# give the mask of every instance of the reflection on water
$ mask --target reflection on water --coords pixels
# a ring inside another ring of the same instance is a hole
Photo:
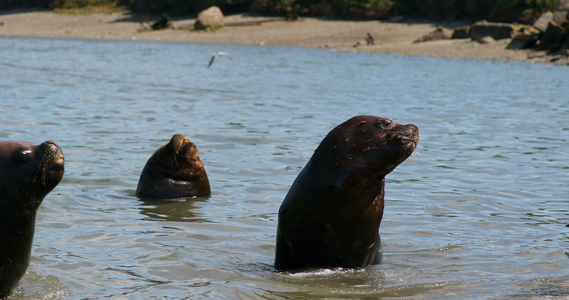
[[[2,123],[0,138],[41,142],[48,139],[56,140],[66,154],[66,173],[60,185],[46,198],[39,210],[31,265],[13,299],[55,299],[67,297],[85,299],[117,298],[166,299],[201,298],[380,298],[401,297],[414,299],[471,297],[495,299],[522,297],[566,297],[569,292],[569,260],[563,251],[569,249],[567,167],[567,146],[569,139],[566,67],[523,63],[346,53],[322,49],[118,41],[13,38],[0,38],[0,72],[11,75],[0,79]],[[292,183],[323,137],[336,125],[357,114],[372,114],[419,126],[422,135],[417,152],[386,178],[386,211],[380,228],[385,256],[383,264],[356,270],[323,270],[294,274],[276,272],[272,269],[278,207]],[[141,200],[133,195],[141,172],[151,151],[164,144],[175,133],[184,133],[198,146],[210,180],[213,195],[207,199],[194,198],[161,202]],[[234,59],[207,69],[212,52],[228,51]]]
[[[207,222],[207,220],[200,218],[200,214],[197,212],[202,206],[196,206],[197,203],[207,201],[207,198],[190,197],[192,198],[181,198],[169,200],[149,199],[141,199],[141,213],[149,218],[144,220],[187,222]]]

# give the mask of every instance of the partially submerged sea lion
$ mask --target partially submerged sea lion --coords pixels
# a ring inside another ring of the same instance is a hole
[[[381,243],[379,229],[384,207],[384,194],[385,176],[412,154],[418,142],[419,136],[418,128],[414,124],[404,125],[397,124],[388,119],[371,116],[356,116],[334,128],[323,140],[307,164],[297,177],[279,209],[276,246],[275,268],[279,270],[300,270],[308,268],[337,267],[348,267],[353,268],[382,263]]]
[[[141,174],[136,193],[137,196],[143,198],[175,198],[197,196],[208,196],[211,194],[209,182],[203,163],[200,158],[197,147],[184,134],[176,134],[171,138],[170,142],[157,149],[147,162]]]
[[[61,181],[64,171],[64,157],[60,147],[55,142],[47,141],[39,145],[18,141],[1,141],[0,146],[0,298],[7,297],[26,271],[29,263],[34,233],[36,212],[45,196]]]

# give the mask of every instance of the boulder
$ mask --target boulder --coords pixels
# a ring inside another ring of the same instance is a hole
[[[566,39],[565,37],[565,42],[562,43],[564,44],[561,44],[561,50],[558,51],[560,51],[566,55],[569,56],[569,35]]]
[[[480,21],[472,24],[470,33],[472,40],[480,41],[484,37],[489,36],[496,40],[504,39],[513,37],[515,31],[513,24],[503,23],[490,23],[486,21]]]
[[[151,25],[152,30],[157,30],[164,29],[168,28],[172,26],[169,16],[165,14],[163,14],[163,16],[158,20]]]
[[[566,52],[566,54],[569,49],[569,37],[568,35],[565,39],[565,40],[561,46],[561,50],[562,52]]]
[[[563,36],[564,28],[552,21],[550,21],[545,32],[544,32],[539,44],[538,47],[539,50],[549,50],[556,51],[560,48]]]
[[[453,32],[451,36],[451,39],[464,39],[471,38],[470,33],[470,26],[464,26],[462,27],[456,28]]]
[[[538,18],[534,24],[534,27],[538,29],[542,32],[545,32],[548,26],[548,25],[553,19],[554,14],[551,12],[546,12]]]
[[[507,45],[506,49],[513,50],[526,49],[531,48],[535,46],[538,39],[537,35],[522,33],[524,34],[519,34],[514,37],[511,42]]]
[[[447,39],[451,38],[451,31],[442,27],[437,27],[435,30],[425,35],[420,38],[413,41],[413,43],[417,43],[431,41]]]
[[[558,11],[563,10],[569,10],[569,1],[567,0],[559,0],[557,1],[558,3],[557,9]]]
[[[194,29],[198,30],[202,30],[215,29],[221,28],[225,25],[224,22],[224,17],[219,7],[213,6],[199,13],[196,21],[194,24]]]
[[[553,13],[553,21],[556,22],[562,22],[568,20],[569,15],[569,11],[563,10],[565,11],[557,11]]]

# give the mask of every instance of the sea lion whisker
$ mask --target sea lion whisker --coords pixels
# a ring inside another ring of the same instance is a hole
[[[36,169],[34,178],[34,182],[38,182],[38,179],[40,183],[45,186],[46,182],[45,176],[46,178],[45,164],[46,166],[45,160],[46,154],[45,156],[45,152],[42,156],[41,161],[39,165]]]

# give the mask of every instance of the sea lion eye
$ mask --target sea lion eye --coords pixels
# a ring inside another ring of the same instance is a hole
[[[25,150],[23,150],[16,155],[15,154],[14,160],[15,162],[20,163],[24,163],[28,162],[31,158],[32,154],[32,151],[27,149]]]
[[[380,120],[377,124],[376,122],[377,127],[383,128],[387,128],[391,126],[392,124],[392,122],[391,121],[387,119],[382,119],[384,120]]]

